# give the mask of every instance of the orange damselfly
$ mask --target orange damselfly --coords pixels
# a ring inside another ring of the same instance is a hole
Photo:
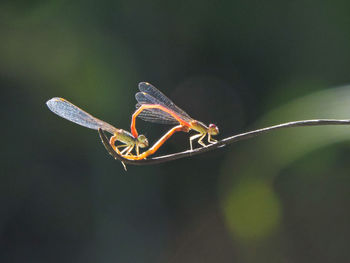
[[[112,134],[110,140],[110,144],[115,151],[120,154],[126,156],[131,156],[131,153],[134,147],[136,147],[136,152],[139,156],[139,148],[143,148],[148,146],[148,140],[144,135],[134,136],[129,132],[122,129],[118,129],[111,125],[91,115],[68,101],[62,98],[55,97],[47,101],[46,103],[48,107],[51,111],[59,116],[82,126],[92,129],[97,130],[100,128]],[[122,142],[124,144],[117,146],[115,145],[116,141]],[[120,153],[119,148],[124,148]]]
[[[153,154],[170,138],[175,132],[182,131],[187,132],[189,131],[188,127],[181,125],[177,125],[171,129],[165,134],[151,147],[146,151],[136,156],[129,156],[131,155],[125,156],[123,155],[121,156],[130,160],[140,160],[144,159],[149,156]]]
[[[207,126],[203,123],[190,117],[188,114],[177,106],[161,92],[149,83],[145,82],[141,82],[139,85],[139,92],[134,96],[138,102],[136,106],[138,108],[132,116],[131,131],[134,137],[138,137],[138,133],[136,129],[136,118],[139,117],[146,121],[164,124],[179,124],[183,127],[182,131],[196,130],[199,133],[190,137],[190,147],[193,151],[192,142],[193,140],[198,139],[198,143],[203,146],[207,146],[202,141],[208,133],[208,142],[211,144],[218,142],[212,138],[213,135],[217,135],[219,131],[218,127],[214,124]],[[181,129],[175,127],[166,134],[168,139],[174,132],[181,130]],[[158,143],[165,143],[159,140]]]

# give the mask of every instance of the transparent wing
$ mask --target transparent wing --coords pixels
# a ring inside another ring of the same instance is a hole
[[[186,121],[191,121],[192,119],[187,113],[177,106],[167,97],[160,91],[152,85],[146,82],[142,82],[140,83],[139,84],[139,89],[141,93],[145,93],[149,95],[149,96],[142,97],[140,96],[141,101],[140,102],[136,96],[136,98],[140,104],[159,104],[169,109],[175,113],[182,119]],[[154,98],[152,99],[149,98]]]
[[[166,124],[176,124],[179,122],[169,114],[164,111],[160,109],[145,109],[137,116],[146,121],[157,123]],[[135,107],[138,108],[145,104],[150,105],[160,105],[164,107],[166,107],[159,101],[155,98],[148,94],[143,92],[140,92],[136,93],[135,97],[138,102]]]
[[[156,123],[165,124],[178,124],[179,122],[170,115],[159,109],[144,109],[138,116],[138,117],[145,121]],[[138,108],[142,105],[138,103],[137,105],[136,103],[136,108]]]
[[[66,100],[62,98],[55,97],[46,102],[47,105],[50,110],[57,115],[70,121],[85,127],[96,130],[99,128],[113,134],[117,129],[111,125],[101,120],[94,117],[88,113]]]

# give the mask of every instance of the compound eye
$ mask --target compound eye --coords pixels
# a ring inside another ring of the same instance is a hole
[[[148,139],[143,135],[139,135],[138,140],[140,144],[140,147],[145,148],[143,147],[147,147],[149,143],[148,144]]]
[[[218,127],[214,124],[210,124],[209,127],[210,132],[212,135],[216,135],[220,132],[219,131]]]

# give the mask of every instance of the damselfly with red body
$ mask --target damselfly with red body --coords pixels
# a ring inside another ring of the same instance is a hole
[[[136,106],[138,108],[132,116],[131,131],[134,137],[138,137],[138,133],[136,129],[136,118],[139,117],[146,121],[164,124],[179,124],[183,127],[182,131],[196,130],[199,133],[190,137],[190,148],[193,149],[192,145],[192,141],[198,138],[198,143],[203,146],[206,146],[203,141],[204,137],[208,134],[208,142],[211,144],[218,142],[212,138],[213,135],[217,135],[219,131],[218,127],[214,124],[207,126],[203,123],[192,118],[184,111],[177,106],[161,92],[149,83],[145,82],[141,82],[139,85],[139,92],[134,96],[138,102]],[[175,131],[181,130],[179,128]],[[167,139],[171,136],[170,134]]]

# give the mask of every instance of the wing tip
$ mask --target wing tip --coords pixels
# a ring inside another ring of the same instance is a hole
[[[154,88],[154,86],[148,82],[140,82],[138,85],[139,90],[141,90],[141,92],[144,88],[148,87],[150,87]]]
[[[67,101],[63,98],[59,97],[54,97],[50,99],[51,100],[46,101],[46,104],[51,110],[57,102],[65,102]]]

